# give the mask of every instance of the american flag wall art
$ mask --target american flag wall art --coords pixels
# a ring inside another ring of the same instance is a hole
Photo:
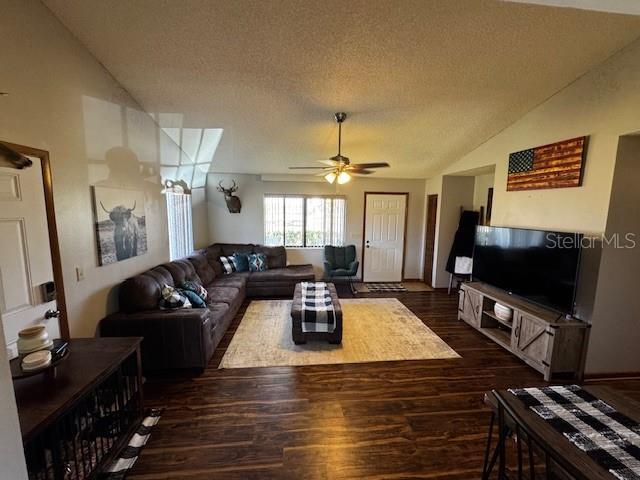
[[[588,137],[584,136],[509,154],[507,191],[512,191],[572,187],[581,186],[586,155]]]

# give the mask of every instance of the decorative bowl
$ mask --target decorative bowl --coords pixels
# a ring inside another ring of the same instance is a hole
[[[496,302],[494,306],[494,312],[496,316],[500,319],[506,322],[510,322],[513,317],[513,310],[508,307]]]
[[[29,327],[22,330],[18,333],[17,347],[20,354],[24,354],[48,348],[52,345],[52,341],[49,338],[45,325],[37,325],[35,326]]]

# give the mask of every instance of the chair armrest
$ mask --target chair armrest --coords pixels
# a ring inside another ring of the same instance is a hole
[[[211,336],[211,313],[207,307],[196,309],[158,310],[129,313],[122,312],[113,314],[103,319],[99,325],[99,335],[104,337],[125,336],[140,336],[144,338],[141,347],[143,367],[145,371],[158,370],[172,368],[204,368],[208,362],[209,353],[213,351]]]
[[[349,268],[348,269],[349,273],[351,276],[355,276],[357,274],[359,266],[359,261],[357,260],[355,260],[349,264]]]
[[[333,270],[333,267],[331,263],[325,260],[323,263],[324,267],[324,274],[325,278],[330,278]]]

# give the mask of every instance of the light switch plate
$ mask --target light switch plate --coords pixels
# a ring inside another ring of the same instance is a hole
[[[82,267],[76,267],[76,273],[77,281],[79,282],[83,280],[84,280],[84,271]]]

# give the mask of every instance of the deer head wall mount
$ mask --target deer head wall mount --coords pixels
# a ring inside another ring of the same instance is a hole
[[[226,188],[222,185],[222,181],[219,182],[219,186],[217,188],[218,191],[224,194],[225,201],[228,209],[230,213],[240,213],[241,209],[241,203],[240,198],[232,194],[238,190],[235,180],[233,182],[233,186],[229,188]]]

